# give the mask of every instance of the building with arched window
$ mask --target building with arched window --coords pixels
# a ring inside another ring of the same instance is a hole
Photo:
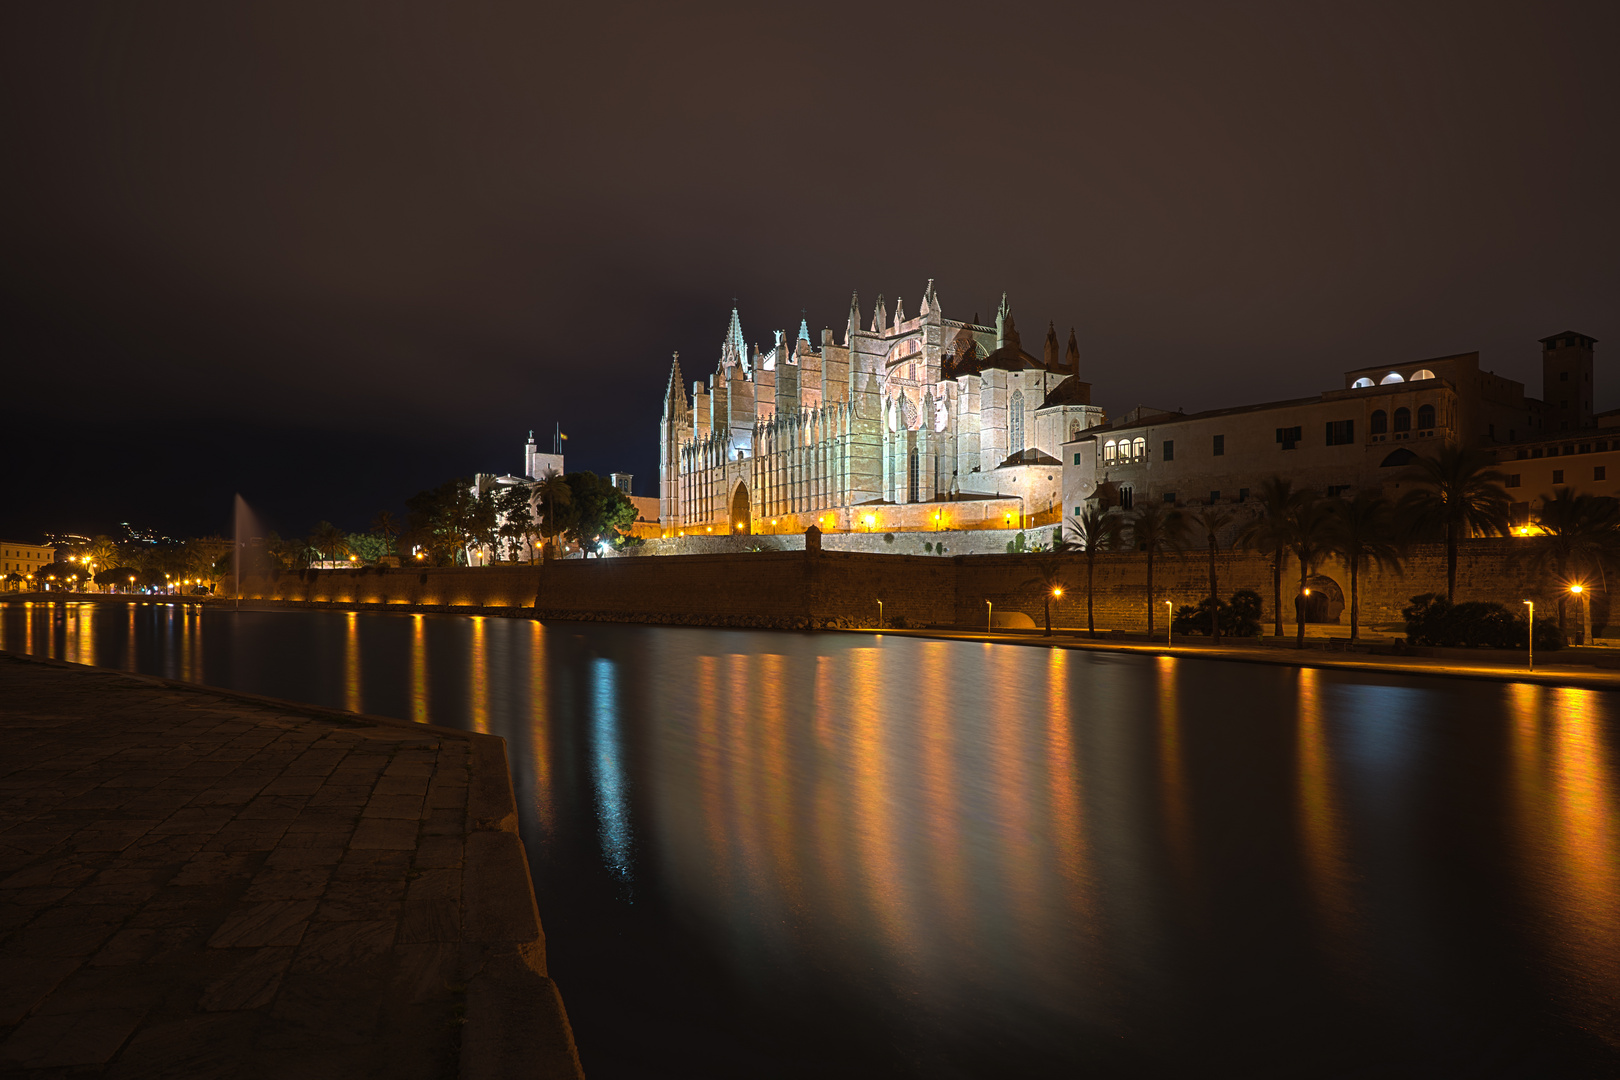
[[[946,318],[931,280],[915,317],[907,318],[898,300],[891,313],[881,296],[868,322],[853,296],[841,343],[826,329],[813,342],[805,319],[792,340],[779,330],[769,352],[747,345],[734,307],[712,376],[686,386],[677,356],[671,365],[660,435],[660,518],[666,535],[743,531],[801,532],[813,523],[825,531],[1003,527],[1011,523],[1042,524],[1060,517],[1061,465],[1057,455],[1064,440],[1106,421],[1079,372],[1079,349],[1073,330],[1065,351],[1049,324],[1041,360],[1025,352],[1005,296],[992,326]]]

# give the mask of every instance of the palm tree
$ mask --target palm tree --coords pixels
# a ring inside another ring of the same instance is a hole
[[[1558,584],[1558,620],[1560,631],[1565,630],[1567,601],[1570,586],[1576,584],[1588,589],[1594,577],[1606,588],[1605,566],[1620,552],[1620,504],[1614,498],[1575,493],[1563,486],[1551,496],[1543,496],[1535,520],[1542,534],[1531,540],[1525,560],[1528,569],[1537,577],[1551,576]]]
[[[1207,543],[1209,591],[1211,603],[1212,637],[1214,644],[1218,645],[1220,640],[1219,609],[1217,569],[1218,534],[1232,522],[1234,515],[1230,509],[1216,506],[1212,504],[1190,514],[1189,519],[1195,531],[1203,531]]]
[[[1154,605],[1153,588],[1155,555],[1160,552],[1177,552],[1184,548],[1186,521],[1182,512],[1176,508],[1165,509],[1165,504],[1148,502],[1132,514],[1129,524],[1131,546],[1147,553],[1147,633],[1151,639],[1154,631]]]
[[[1286,523],[1296,496],[1290,480],[1279,476],[1273,476],[1262,483],[1257,496],[1259,507],[1258,514],[1243,526],[1237,537],[1238,545],[1270,556],[1273,580],[1274,637],[1282,637],[1281,579],[1283,566],[1288,548],[1286,540]]]
[[[1410,477],[1417,487],[1401,498],[1396,510],[1415,538],[1443,536],[1447,553],[1447,600],[1454,602],[1458,545],[1461,536],[1477,533],[1508,535],[1511,501],[1501,486],[1507,477],[1494,467],[1495,460],[1491,452],[1446,445],[1434,457],[1420,456],[1411,465]]]
[[[399,535],[401,531],[398,521],[390,511],[382,510],[375,515],[371,524],[371,533],[383,541],[384,554],[393,554],[395,550],[393,544],[393,538]]]
[[[1343,558],[1348,566],[1350,587],[1350,641],[1355,644],[1359,637],[1359,571],[1363,562],[1400,573],[1402,562],[1401,551],[1395,541],[1395,520],[1392,503],[1380,493],[1369,489],[1361,489],[1351,499],[1337,498],[1329,501],[1328,549]]]
[[[1045,604],[1045,636],[1049,637],[1053,635],[1051,611],[1051,602],[1054,597],[1061,597],[1066,584],[1061,557],[1056,551],[1039,558],[1035,565],[1035,576],[1022,583],[1023,587],[1040,586],[1042,590]]]
[[[310,547],[318,553],[323,561],[334,561],[344,555],[348,554],[349,548],[346,534],[330,522],[321,521],[313,529],[308,541]]]
[[[542,509],[540,520],[540,533],[545,543],[542,552],[542,560],[547,549],[554,549],[557,537],[565,531],[569,524],[573,501],[572,490],[562,474],[552,474],[535,485],[534,498]]]
[[[1100,507],[1091,507],[1078,517],[1068,518],[1068,536],[1063,542],[1064,550],[1082,550],[1086,561],[1088,634],[1095,639],[1094,604],[1094,574],[1096,557],[1099,552],[1117,550],[1120,544],[1123,522],[1122,518]]]
[[[1295,494],[1284,522],[1284,536],[1287,549],[1298,560],[1300,572],[1299,590],[1296,596],[1296,647],[1303,648],[1308,580],[1315,563],[1329,551],[1331,513],[1327,501],[1318,498],[1314,492],[1302,491]]]

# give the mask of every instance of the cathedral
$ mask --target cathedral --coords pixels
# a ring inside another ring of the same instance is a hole
[[[713,374],[686,387],[676,355],[672,363],[660,431],[660,519],[666,536],[726,533],[828,531],[892,531],[1026,527],[1058,523],[1062,517],[1061,446],[1107,419],[1091,402],[1091,384],[1080,380],[1078,348],[1073,330],[1061,355],[1055,326],[1049,325],[1040,360],[1024,351],[1005,295],[992,327],[946,318],[931,279],[914,317],[907,317],[898,298],[891,316],[881,296],[864,326],[858,297],[853,296],[841,345],[828,328],[812,343],[806,321],[792,340],[779,330],[768,353],[746,344],[735,306]]]

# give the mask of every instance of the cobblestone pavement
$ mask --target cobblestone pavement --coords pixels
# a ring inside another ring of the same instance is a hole
[[[0,1076],[381,1077],[464,1076],[468,962],[464,920],[491,922],[463,894],[470,850],[491,834],[469,818],[469,785],[481,736],[302,712],[105,671],[0,657]],[[525,893],[532,911],[532,894],[518,853],[520,885],[507,873],[505,891]],[[543,943],[519,943],[543,976]],[[502,898],[521,925],[524,896]]]

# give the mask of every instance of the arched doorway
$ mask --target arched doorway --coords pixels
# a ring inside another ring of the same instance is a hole
[[[749,491],[746,483],[739,483],[735,489],[731,505],[729,527],[734,534],[751,534],[751,509]]]
[[[1309,591],[1304,603],[1304,619],[1305,623],[1337,624],[1346,605],[1342,589],[1332,578],[1319,574],[1308,577],[1306,585]]]

